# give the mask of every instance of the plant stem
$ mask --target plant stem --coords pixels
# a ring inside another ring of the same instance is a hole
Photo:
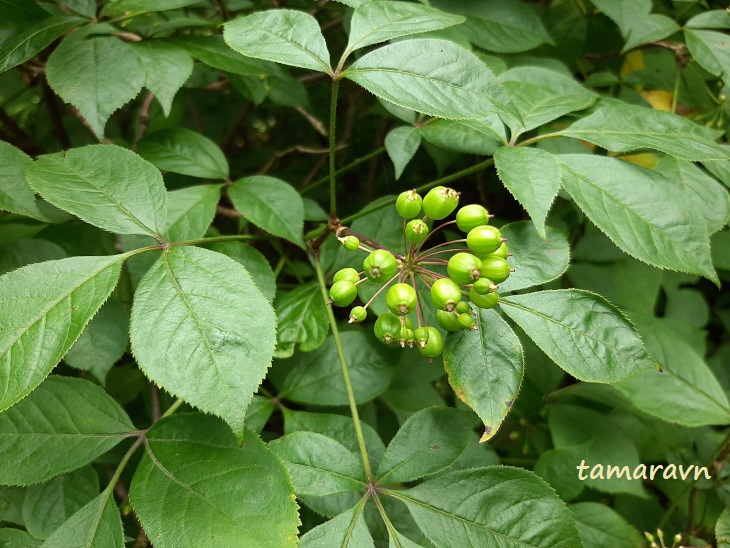
[[[428,234],[420,244],[416,250],[417,254],[420,251],[425,243],[433,234],[447,226],[456,223],[456,222],[457,221],[453,220],[441,224]]]
[[[364,469],[368,482],[372,481],[373,477],[366,446],[350,376],[348,366],[337,325],[331,304],[326,305],[329,320],[338,354],[339,359],[347,393],[351,412]],[[328,304],[329,298],[323,272],[319,259],[315,256],[313,261],[323,299]]]
[[[111,479],[107,488],[108,489],[112,490],[118,481],[124,469],[133,455],[136,451],[139,446],[144,442],[146,433],[142,432],[137,439],[124,456],[117,467],[114,474]]]
[[[399,274],[394,275],[391,279],[381,286],[377,291],[368,301],[363,307],[367,309],[372,303],[385,289],[389,285],[397,278],[400,280],[401,279],[401,275],[403,271],[401,270]]]
[[[176,412],[179,407],[181,407],[184,402],[180,399],[178,399],[164,412],[166,413],[162,414],[161,418],[164,418],[169,416]]]
[[[335,171],[335,177],[349,171],[373,158],[374,157],[381,154],[386,150],[384,146],[370,153]],[[300,190],[300,194],[303,194],[331,180],[329,173],[328,175],[316,181]]]
[[[335,159],[336,137],[336,125],[337,103],[340,82],[338,78],[333,78],[330,108],[329,133],[329,170],[330,192],[330,217],[336,217],[336,178]]]
[[[175,247],[199,245],[203,244],[219,242],[234,241],[257,240],[270,240],[275,239],[275,237],[269,236],[263,236],[239,234],[240,235],[228,235],[216,236],[198,239],[179,242],[174,242],[169,244],[169,247]]]

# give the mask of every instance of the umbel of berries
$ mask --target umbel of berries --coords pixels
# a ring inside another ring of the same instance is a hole
[[[431,359],[440,355],[444,344],[442,332],[479,329],[474,308],[490,309],[499,303],[498,286],[510,276],[512,269],[508,261],[511,254],[499,229],[490,224],[492,216],[482,204],[468,204],[458,209],[460,194],[453,189],[441,186],[432,189],[423,197],[414,190],[403,192],[396,198],[396,210],[403,219],[403,249],[388,249],[364,235],[356,235],[347,230],[347,236],[339,237],[345,226],[338,229],[338,239],[347,250],[367,252],[360,272],[355,268],[343,268],[334,275],[330,293],[332,303],[338,306],[348,306],[356,301],[361,283],[372,287],[369,300],[353,307],[349,314],[349,323],[360,323],[368,320],[371,304],[382,294],[388,311],[377,317],[373,326],[374,333],[382,343],[415,349],[422,355]],[[429,325],[424,310],[427,306],[432,308],[437,325]],[[465,237],[448,240],[446,236],[455,233],[455,228],[464,233]],[[456,220],[445,220],[454,213]]]

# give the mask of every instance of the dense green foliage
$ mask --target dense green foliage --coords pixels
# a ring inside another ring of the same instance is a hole
[[[551,547],[730,546],[730,294],[722,286],[730,281],[730,159],[726,123],[730,115],[730,13],[714,0],[57,0],[0,0],[0,547],[228,546]],[[629,467],[635,477],[599,475],[593,465]],[[635,478],[642,465],[666,468],[654,477]],[[681,474],[690,465],[707,468],[709,477]],[[584,460],[590,477],[578,476]]]

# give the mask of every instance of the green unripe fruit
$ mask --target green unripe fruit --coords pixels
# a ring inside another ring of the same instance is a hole
[[[470,284],[481,278],[481,260],[475,256],[469,253],[459,252],[452,256],[449,260],[447,266],[447,271],[450,278],[458,284],[463,285]]]
[[[456,308],[462,297],[461,289],[458,284],[449,278],[440,278],[434,282],[431,288],[431,296],[433,304],[439,309],[445,310],[450,312]]]
[[[405,233],[407,239],[412,242],[419,243],[423,241],[427,236],[429,232],[429,229],[426,223],[419,219],[414,219],[409,222],[406,226]]]
[[[374,326],[374,332],[377,338],[383,343],[388,344],[399,337],[401,328],[401,323],[398,317],[390,313],[385,313],[378,317]]]
[[[413,328],[413,323],[410,318],[406,317],[401,317],[401,321],[404,322],[404,323],[407,328],[412,330]]]
[[[414,332],[406,327],[402,327],[400,331],[399,338],[398,342],[403,349],[407,345],[412,347],[414,342]]]
[[[472,303],[476,306],[480,308],[486,309],[493,308],[497,303],[499,299],[498,293],[496,291],[485,295],[481,295],[477,293],[472,289],[469,296]]]
[[[430,326],[426,328],[429,332],[428,340],[425,346],[418,345],[418,350],[421,355],[425,357],[432,358],[439,356],[443,349],[443,340],[439,331],[435,328]]]
[[[482,263],[482,274],[496,283],[502,283],[509,277],[511,270],[509,263],[506,260],[496,256],[492,256],[485,259]]]
[[[460,301],[457,306],[455,310],[456,312],[460,314],[471,313],[471,308],[468,303],[467,301]]]
[[[497,256],[506,260],[509,254],[509,250],[507,245],[505,244],[507,243],[502,243],[498,249],[490,255],[492,255]]]
[[[333,282],[343,281],[349,281],[354,284],[360,281],[360,277],[357,271],[353,268],[343,268],[335,273],[333,278]]]
[[[353,308],[350,312],[349,323],[359,323],[363,321],[367,318],[367,310],[362,306],[358,306]]]
[[[399,316],[403,316],[409,313],[415,308],[417,301],[417,294],[415,290],[411,285],[403,283],[397,283],[388,290],[386,297],[386,304],[392,313]]]
[[[460,330],[462,328],[458,322],[457,315],[453,312],[448,312],[443,310],[439,310],[436,314],[437,322],[441,328],[449,332],[455,332]]]
[[[479,226],[488,225],[489,219],[489,215],[487,209],[478,204],[469,204],[459,209],[456,215],[456,223],[458,228],[462,231],[466,233]]]
[[[475,329],[475,322],[473,317],[469,314],[460,314],[457,319],[458,323],[462,329]]]
[[[459,197],[459,193],[450,188],[439,186],[429,191],[423,200],[423,210],[426,216],[435,220],[441,220],[448,216],[455,210],[458,205]]]
[[[481,256],[495,252],[502,244],[500,231],[491,225],[483,225],[473,228],[467,235],[467,246],[476,254]]]
[[[484,295],[496,290],[497,286],[493,282],[487,278],[482,277],[474,283],[473,288],[475,292],[481,295]],[[482,271],[484,274],[484,262],[482,262]]]
[[[354,301],[357,296],[357,289],[353,282],[342,280],[334,283],[330,289],[330,296],[335,305],[342,307],[350,305]]]
[[[406,219],[412,219],[420,214],[422,207],[422,197],[414,190],[410,190],[401,193],[396,200],[396,209],[399,215]]]
[[[419,347],[424,348],[428,341],[430,332],[427,327],[420,327],[415,330],[414,334],[414,338]]]
[[[359,239],[355,236],[350,235],[345,237],[342,241],[345,248],[350,251],[355,251],[359,249],[360,243]]]
[[[397,262],[394,256],[388,251],[384,249],[377,249],[369,254],[363,263],[363,268],[368,278],[372,281],[379,283],[383,283],[391,279],[395,274],[397,267]]]

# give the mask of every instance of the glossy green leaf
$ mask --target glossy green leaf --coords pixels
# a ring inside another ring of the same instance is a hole
[[[530,215],[538,233],[545,241],[545,222],[549,210],[560,186],[560,167],[553,155],[539,149],[531,148],[500,147],[494,155],[495,163],[499,176],[503,183]]]
[[[40,220],[46,220],[45,216],[41,213],[36,204],[34,193],[25,180],[25,171],[32,159],[20,150],[6,142],[0,140],[0,209]]]
[[[408,163],[411,161],[421,144],[421,134],[417,128],[406,126],[401,126],[395,128],[388,132],[384,143],[388,154],[394,165],[396,180],[399,179]]]
[[[521,295],[516,295],[501,299],[502,309],[506,315],[516,322],[537,345],[546,354],[559,366],[578,379],[591,382],[610,383],[616,382],[644,369],[653,369],[655,364],[649,357],[640,338],[631,323],[612,305],[600,296],[585,291],[569,289],[565,290],[544,291]]]
[[[105,303],[90,322],[75,343],[64,357],[65,362],[75,368],[88,371],[104,385],[107,374],[118,360],[123,356],[128,346],[128,312],[117,299],[113,298]]]
[[[45,17],[38,20],[33,20],[17,26],[10,35],[5,35],[0,43],[0,73],[23,63],[34,57],[67,31],[83,23],[83,19],[77,17],[59,16]]]
[[[462,0],[457,3],[446,0],[431,0],[430,4],[438,8],[468,16],[464,31],[469,41],[483,49],[503,53],[515,53],[530,50],[544,43],[553,44],[552,40],[537,14],[527,5],[517,0]]]
[[[262,396],[254,395],[247,409],[245,423],[247,428],[252,431],[258,433],[262,431],[272,414],[275,408],[272,399]]]
[[[132,350],[142,371],[152,380],[170,392],[202,410],[219,416],[228,422],[238,438],[242,436],[246,408],[268,369],[274,349],[275,317],[272,307],[254,283],[247,271],[237,262],[219,253],[195,247],[175,247],[163,254],[150,269],[137,288],[131,315],[130,330]]]
[[[276,357],[283,358],[290,357],[294,352],[295,345],[300,344],[299,349],[305,353],[317,349],[324,343],[329,330],[329,321],[326,306],[319,285],[313,282],[298,287],[286,293],[280,294],[274,302],[278,320]]]
[[[94,18],[96,14],[97,8],[95,0],[67,0],[63,3],[71,10],[90,19]]]
[[[66,377],[52,376],[29,396],[12,408],[0,414],[0,445],[4,449],[0,454],[0,484],[24,485],[46,481],[53,477],[81,467],[135,433],[135,429],[129,418],[119,405],[101,388],[88,381]]]
[[[413,414],[426,407],[445,406],[446,402],[434,385],[434,381],[442,379],[444,372],[443,364],[438,360],[432,362],[427,358],[415,356],[408,352],[403,352],[398,362],[395,375],[387,391],[380,396],[380,400],[393,412],[401,425]]]
[[[459,121],[453,120],[437,120],[419,128],[420,135],[427,141],[435,145],[450,151],[481,155],[492,155],[503,143],[491,128],[485,124],[478,124],[476,120]]]
[[[508,258],[508,262],[515,270],[506,281],[499,284],[499,293],[503,295],[509,292],[527,288],[547,283],[561,276],[568,268],[570,261],[570,250],[566,233],[560,230],[550,227],[546,227],[546,239],[541,238],[532,223],[521,221],[504,225],[500,230],[503,237],[507,239],[507,245],[512,256]]]
[[[71,36],[64,40],[48,59],[46,73],[49,84],[62,99],[76,107],[86,120],[98,138],[103,139],[106,122],[113,113],[138,95],[145,82],[145,71],[144,66],[132,48],[121,40],[111,37],[95,37],[87,39]]]
[[[721,425],[730,424],[730,404],[727,397],[718,381],[701,357],[685,342],[672,331],[655,319],[636,316],[632,316],[646,342],[647,348],[653,358],[657,360],[663,371],[647,371],[639,373],[613,386],[638,409],[648,414],[674,423],[692,427],[717,424]]]
[[[2,395],[0,399],[0,412],[17,403],[39,385],[74,343],[90,320],[106,300],[118,281],[124,256],[107,257],[76,257],[29,265],[0,276],[0,384]]]
[[[0,0],[0,4],[3,10],[4,18],[0,25],[3,27],[9,27],[31,21],[42,19],[48,17],[48,13],[44,10],[35,2],[29,2],[26,0]]]
[[[707,228],[704,218],[696,211],[691,200],[680,187],[665,179],[661,174],[615,158],[578,154],[557,156],[561,166],[561,183],[588,218],[620,248],[630,255],[646,263],[661,268],[699,274],[717,283],[717,277],[711,262]]]
[[[179,127],[161,129],[148,135],[138,143],[138,154],[162,170],[208,179],[227,179],[229,172],[228,163],[224,154],[214,142],[206,137],[194,131]]]
[[[375,544],[366,524],[363,511],[367,499],[363,498],[355,507],[340,514],[328,521],[312,529],[302,536],[299,546],[303,548],[374,548]]]
[[[685,25],[685,28],[692,29],[699,28],[712,29],[710,28],[721,29],[725,29],[730,28],[730,14],[727,10],[718,9],[701,12],[690,18]]]
[[[41,541],[24,531],[19,529],[9,528],[0,528],[0,546],[6,546],[9,548],[38,548]]]
[[[279,397],[302,403],[318,405],[348,405],[347,391],[343,378],[334,339],[331,335],[322,346],[311,352],[297,354],[287,362],[283,362],[288,371],[279,386]],[[367,335],[360,330],[340,333],[356,401],[361,404],[372,399],[386,390],[394,374],[395,357],[393,351],[377,343],[374,337]]]
[[[304,12],[285,9],[258,12],[236,19],[226,24],[224,28],[224,37],[228,45],[235,51],[246,56],[322,72],[332,73],[329,53],[317,21],[314,17]]]
[[[21,239],[0,244],[0,275],[29,264],[66,258],[66,252],[59,246],[49,241],[38,238],[28,239]]]
[[[296,494],[319,496],[356,491],[365,488],[365,473],[359,458],[339,442],[324,435],[312,432],[301,431],[286,435],[271,442],[269,446],[286,464],[291,474]]]
[[[45,539],[69,517],[97,496],[99,492],[99,481],[97,473],[90,465],[74,472],[53,479],[46,483],[32,486],[28,489],[23,506],[23,517],[26,528],[36,538]]]
[[[638,46],[651,42],[659,41],[668,37],[671,35],[680,31],[680,26],[671,18],[667,16],[659,14],[650,14],[641,18],[632,25],[621,52],[625,52]]]
[[[730,73],[730,45],[727,40],[727,35],[724,33],[706,30],[686,29],[684,34],[688,48],[694,59],[705,69],[709,72],[717,76],[721,76],[727,78]]]
[[[180,414],[161,420],[148,432],[145,454],[136,471],[130,489],[130,500],[148,536],[155,539],[155,545],[162,548],[170,546],[251,546],[272,547],[295,546],[299,521],[289,474],[283,464],[252,431],[245,432],[243,448],[239,446],[224,424],[212,417],[199,414]]]
[[[223,36],[215,35],[211,36],[200,36],[180,38],[168,41],[170,44],[183,49],[196,59],[207,65],[216,69],[238,75],[259,77],[272,74],[282,75],[283,73],[280,67],[267,61],[244,57],[234,51],[225,43]]]
[[[199,239],[205,235],[215,216],[217,204],[220,198],[221,185],[198,185],[168,192],[167,197],[168,208],[164,233],[165,238],[171,242],[178,242]]]
[[[0,486],[0,519],[4,522],[23,526],[22,509],[27,488],[14,486]]]
[[[121,15],[127,12],[156,12],[182,8],[199,3],[198,0],[118,0],[108,4],[103,11],[103,15],[110,16]]]
[[[139,43],[133,44],[133,49],[143,64],[145,73],[145,81],[144,85],[150,92],[154,93],[161,105],[166,116],[170,115],[174,97],[191,75],[193,70],[193,59],[183,49],[167,44],[151,40],[145,40]]]
[[[427,6],[412,3],[396,1],[383,1],[377,0],[364,3],[355,10],[350,23],[350,32],[348,44],[346,50],[350,52],[368,46],[408,35],[433,31],[464,23],[465,19]]]
[[[282,180],[267,176],[251,176],[240,179],[228,188],[228,193],[235,207],[249,221],[271,234],[287,239],[299,247],[304,248],[302,237],[304,217],[304,207],[299,193],[290,185]]]
[[[652,41],[658,41],[680,30],[676,22],[667,16],[655,14],[651,14],[652,4],[651,0],[596,0],[595,5],[619,26],[622,34],[626,41],[621,53],[640,45]]]
[[[484,434],[481,441],[486,441],[493,437],[515,401],[522,381],[524,370],[524,360],[522,348],[519,340],[507,323],[493,310],[477,309],[476,325],[480,328],[475,331],[469,330],[452,333],[447,336],[444,348],[444,367],[448,375],[449,383],[457,397],[477,413],[484,425]]]
[[[730,506],[727,506],[721,514],[715,526],[715,534],[718,544],[717,548],[730,548]]]
[[[674,114],[612,100],[603,100],[592,113],[574,123],[559,134],[588,141],[613,152],[626,153],[645,148],[654,149],[684,160],[697,161],[730,159],[730,152],[714,142],[720,133],[707,128],[687,119]],[[682,139],[676,139],[677,135],[681,135]]]
[[[633,548],[642,544],[644,539],[637,529],[628,523],[623,517],[610,507],[596,502],[583,502],[569,506],[575,518],[577,527],[584,546],[611,546],[617,548]]]
[[[252,279],[267,299],[272,303],[276,294],[276,279],[270,264],[263,254],[253,247],[249,245],[239,242],[221,242],[211,245],[212,250],[226,255],[238,262],[247,269]],[[275,307],[277,312],[279,325],[277,330],[277,334],[280,339],[284,323],[284,319],[282,311]],[[310,318],[304,318],[305,321]]]
[[[404,483],[441,471],[455,462],[465,450],[468,444],[474,440],[472,436],[473,419],[469,414],[456,409],[444,407],[439,408],[431,407],[422,410],[412,415],[402,426],[388,445],[377,472],[377,482],[382,483]]]
[[[539,548],[564,548],[580,545],[578,533],[569,510],[550,487],[533,473],[526,470],[508,467],[494,466],[454,472],[425,482],[406,491],[387,491],[390,495],[405,503],[419,527],[435,546],[451,546],[454,539],[460,539],[459,543],[489,548],[511,545]]]
[[[41,547],[50,548],[58,546],[82,546],[86,548],[121,548],[125,546],[121,517],[113,496],[113,490],[108,488],[64,522],[44,543]]]
[[[156,235],[162,233],[166,216],[166,194],[161,174],[154,166],[129,150],[113,145],[91,145],[59,153],[42,156],[27,168],[26,177],[31,186],[49,202],[89,223],[114,233]]]
[[[448,119],[479,119],[495,113],[511,116],[518,116],[513,105],[495,77],[478,57],[452,42],[434,39],[412,39],[387,45],[365,55],[352,64],[342,76],[354,81],[381,99],[415,111]]]

